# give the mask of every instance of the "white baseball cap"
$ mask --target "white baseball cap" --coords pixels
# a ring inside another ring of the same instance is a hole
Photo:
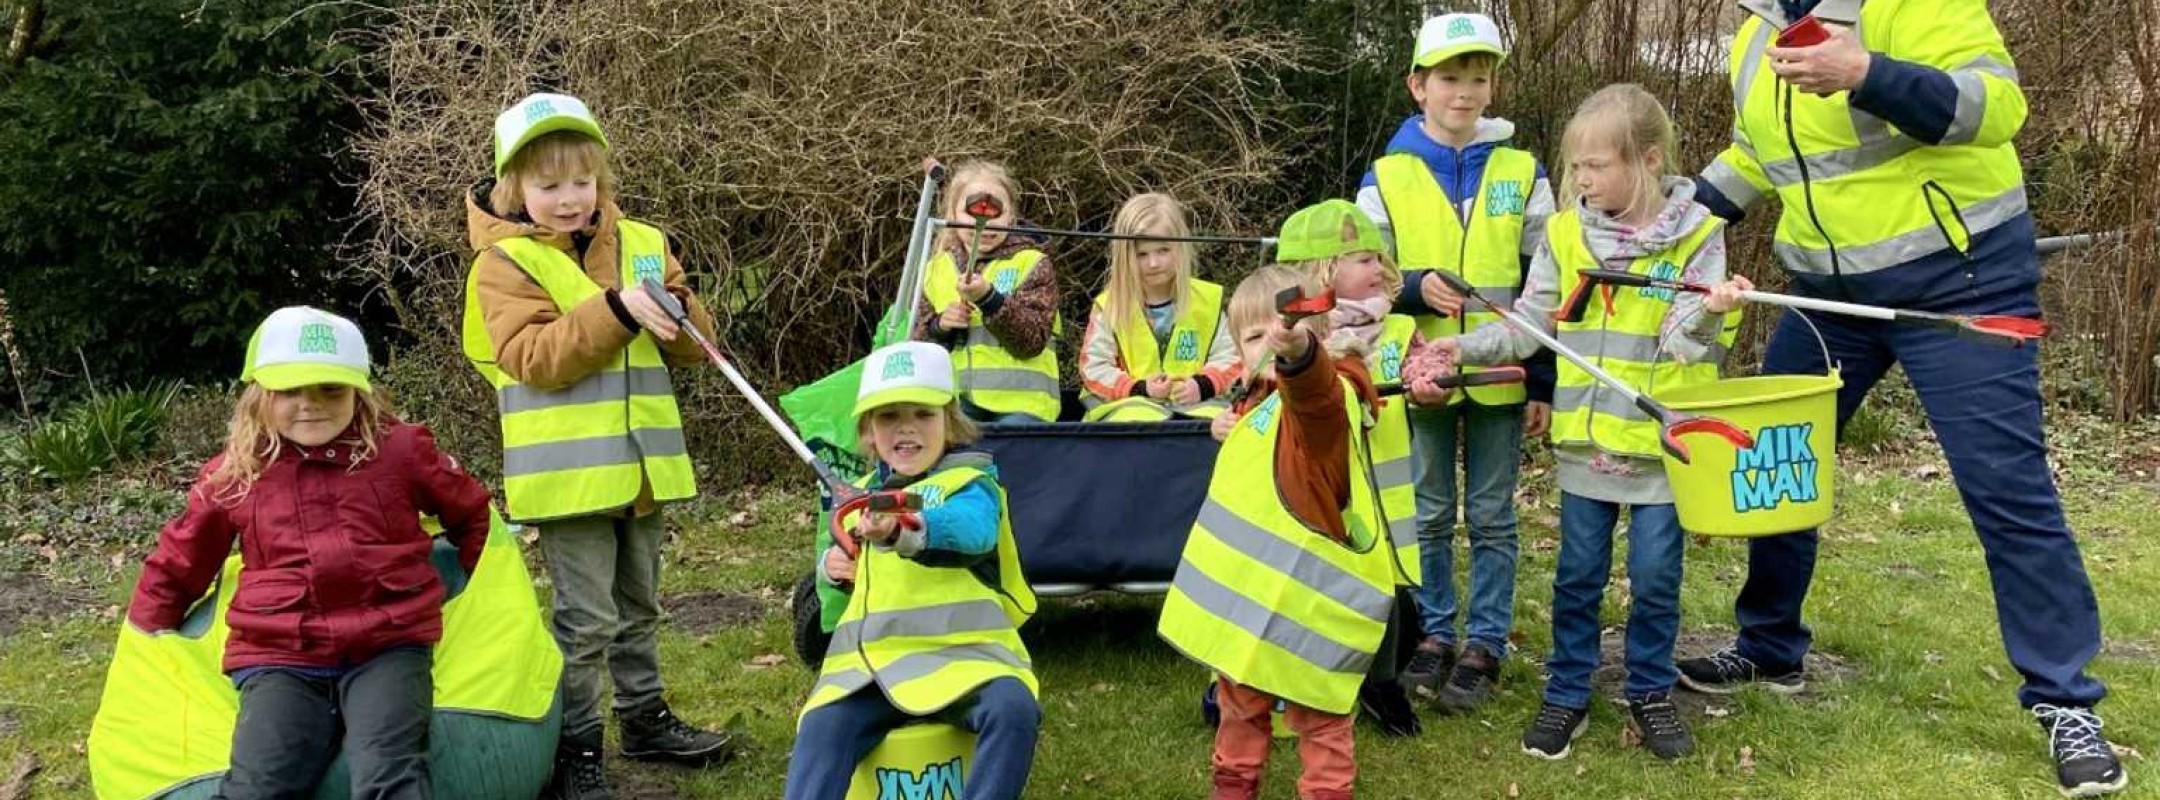
[[[311,307],[295,306],[276,310],[260,324],[249,341],[242,378],[272,390],[287,390],[315,384],[341,384],[372,392],[370,381],[371,362],[367,345],[357,325],[342,317]]]
[[[857,417],[883,406],[905,403],[942,407],[954,400],[954,378],[951,356],[946,349],[927,342],[905,342],[887,346],[875,351],[866,359],[853,415]]]
[[[1488,52],[1504,60],[1508,52],[1496,23],[1487,15],[1472,13],[1450,13],[1426,19],[1420,30],[1414,53],[1413,70],[1432,67],[1454,57],[1473,52]]]
[[[606,149],[608,142],[596,120],[585,103],[573,96],[550,93],[536,93],[527,96],[497,116],[494,128],[495,144],[494,167],[496,176],[500,177],[512,157],[527,144],[545,134],[565,130],[580,132],[597,140]]]

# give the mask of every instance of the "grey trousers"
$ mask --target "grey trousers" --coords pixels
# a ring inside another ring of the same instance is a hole
[[[392,648],[338,677],[314,677],[288,670],[270,669],[251,674],[242,682],[240,709],[233,737],[231,767],[216,796],[222,800],[304,800],[315,796],[316,787],[341,747],[351,771],[351,796],[356,800],[427,800],[432,797],[428,760],[432,703],[431,652],[425,648]]]
[[[656,634],[661,615],[658,599],[660,545],[665,533],[659,512],[636,518],[593,516],[538,524],[540,548],[553,584],[552,633],[563,654],[563,736],[597,738],[604,725],[599,709],[604,692],[603,669],[613,677],[615,709],[620,713],[660,700],[663,688],[658,669]]]

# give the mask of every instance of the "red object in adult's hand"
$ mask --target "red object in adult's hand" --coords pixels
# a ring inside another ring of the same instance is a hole
[[[1830,38],[1830,31],[1813,15],[1808,15],[1786,27],[1776,36],[1776,46],[1790,48],[1809,47],[1823,43]]]

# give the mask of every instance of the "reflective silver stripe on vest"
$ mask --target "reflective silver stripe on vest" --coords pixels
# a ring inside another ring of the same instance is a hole
[[[498,406],[503,415],[558,407],[619,400],[628,395],[673,396],[668,370],[660,367],[640,367],[626,370],[613,370],[597,373],[571,386],[554,390],[542,389],[521,383],[508,385],[498,390]]]
[[[686,446],[680,429],[636,429],[627,438],[621,434],[504,448],[504,478],[559,471],[639,463],[642,457],[653,458],[685,455]]]
[[[1563,344],[1583,355],[1646,364],[1665,362],[1679,363],[1671,356],[1662,351],[1663,342],[1685,338],[1685,333],[1674,333],[1668,337],[1655,336],[1615,331],[1583,330],[1563,330],[1557,335]],[[1722,343],[1712,343],[1701,363],[1722,363],[1727,349]]]
[[[1340,643],[1272,610],[1224,585],[1188,563],[1180,566],[1173,581],[1173,588],[1187,597],[1205,612],[1284,650],[1326,671],[1337,673],[1363,674],[1373,661],[1373,654]]]
[[[1952,247],[1952,242],[1943,231],[1931,225],[1875,243],[1860,245],[1839,245],[1837,249],[1837,266],[1845,274],[1862,274],[1900,265]],[[2026,188],[2021,184],[2000,195],[1962,209],[1962,217],[1972,238],[2027,212]],[[1780,241],[1774,244],[1775,255],[1786,269],[1806,274],[1823,275],[1833,274],[1832,258],[1828,249],[1806,248]],[[1942,224],[1955,224],[1957,220],[1946,214]]]
[[[890,687],[930,675],[950,664],[969,661],[995,662],[1023,670],[1031,669],[1031,663],[1004,646],[993,643],[970,643],[927,651],[909,653],[880,666],[873,667],[879,684]]]
[[[1003,347],[1002,342],[984,326],[977,325],[969,328],[967,333],[966,345],[972,347]]]
[[[1721,159],[1712,161],[1702,172],[1702,178],[1733,204],[1742,208],[1748,207],[1761,199],[1762,194],[1736,169]]]
[[[866,630],[869,643],[890,637],[939,635],[970,632],[1008,630],[1013,626],[1003,607],[995,600],[971,600],[897,611],[875,611],[862,618],[841,622],[833,633],[828,652],[846,652],[863,643]]]
[[[1555,414],[1580,410],[1587,403],[1591,404],[1590,410],[1596,413],[1628,421],[1647,421],[1652,419],[1619,392],[1596,382],[1583,385],[1567,385],[1555,387],[1554,396]]]
[[[825,689],[836,689],[847,695],[871,685],[870,675],[862,670],[850,668],[842,671],[828,673],[821,676],[812,688],[812,696]]]
[[[1746,45],[1733,85],[1734,103],[1734,120],[1741,119],[1748,96],[1753,86],[1756,74],[1762,66],[1764,50],[1769,42],[1772,30],[1771,25],[1765,24],[1759,26]]]
[[[1210,498],[1203,506],[1195,522],[1232,549],[1261,564],[1293,564],[1287,573],[1291,580],[1379,621],[1387,620],[1386,608],[1393,601],[1390,595],[1331,563],[1305,553],[1301,547],[1245,520]],[[1338,546],[1331,542],[1321,546]]]
[[[1059,393],[1056,380],[1047,375],[1033,370],[1013,368],[987,368],[967,369],[963,368],[960,373],[960,382],[964,390],[1020,391],[1040,393],[1055,396]]]
[[[1410,484],[1413,479],[1411,457],[1405,456],[1373,464],[1373,473],[1377,491],[1383,492],[1389,489]]]
[[[1922,146],[1917,140],[1902,136],[1883,136],[1849,148],[1806,155],[1806,180],[1818,182],[1854,174],[1880,165]],[[1802,182],[1803,174],[1798,159],[1784,159],[1762,165],[1765,175],[1775,185],[1780,187],[1796,185]]]
[[[1389,520],[1388,524],[1391,541],[1396,548],[1415,546],[1419,544],[1417,521],[1414,514],[1409,518]]]

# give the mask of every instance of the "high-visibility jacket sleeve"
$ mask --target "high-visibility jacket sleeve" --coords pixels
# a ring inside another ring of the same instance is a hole
[[[1709,164],[1696,179],[1696,199],[1718,216],[1732,222],[1740,221],[1749,207],[1771,192],[1773,188],[1744,133],[1735,128],[1734,141]]]
[[[1851,95],[1851,105],[1889,122],[1914,139],[1931,144],[1997,146],[2011,142],[2026,120],[2029,109],[2012,59],[1984,0],[1943,0],[1935,3],[1905,3],[1886,29],[1891,40],[1888,50],[1874,53],[1866,77]]]

